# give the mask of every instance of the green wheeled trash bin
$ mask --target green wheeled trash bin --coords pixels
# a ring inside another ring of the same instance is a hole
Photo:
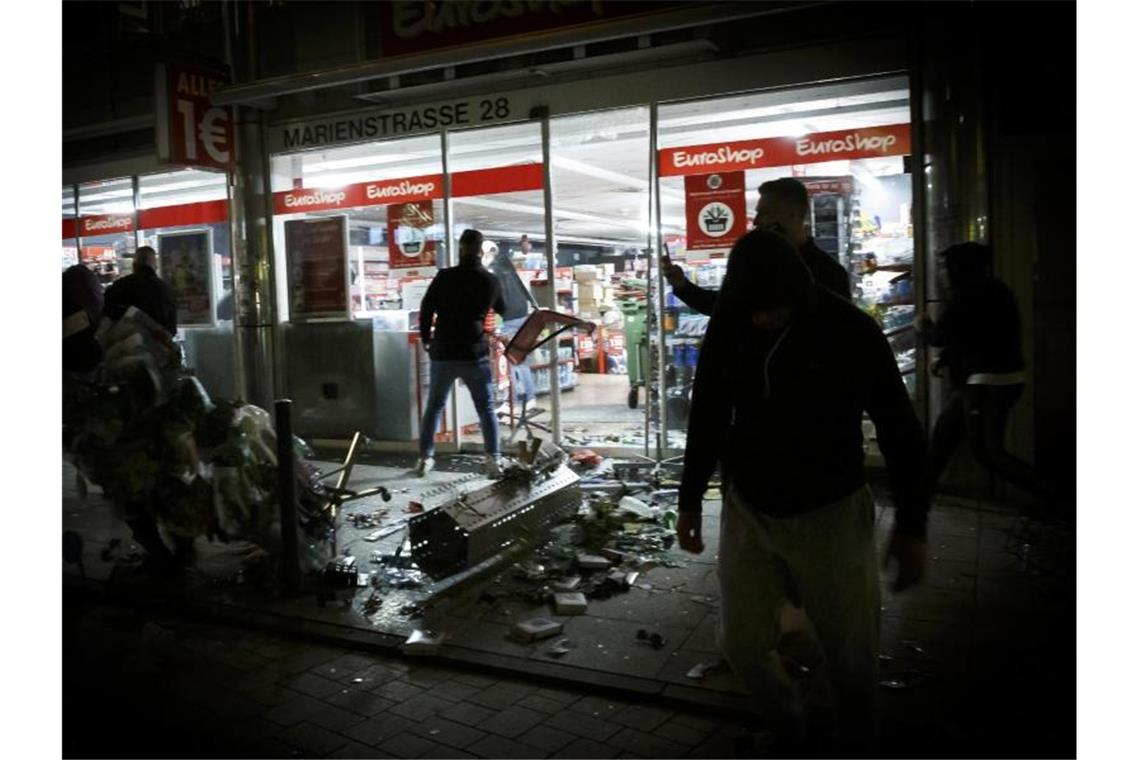
[[[623,325],[627,371],[630,382],[628,401],[629,408],[636,409],[638,405],[639,388],[645,385],[645,376],[647,353],[646,339],[647,335],[647,300],[643,299],[622,299],[619,303],[623,316]]]

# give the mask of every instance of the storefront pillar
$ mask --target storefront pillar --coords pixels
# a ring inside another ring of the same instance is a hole
[[[951,245],[971,241],[988,243],[990,238],[988,178],[988,158],[985,150],[979,49],[974,11],[948,13],[938,6],[925,6],[917,11],[918,43],[913,53],[912,98],[918,160],[911,169],[918,175],[914,195],[921,243],[916,255],[920,287],[921,314],[936,317],[948,295],[939,281],[937,255]],[[951,392],[948,381],[929,375],[933,354],[918,363],[927,392],[918,386],[929,431]],[[986,473],[963,448],[943,476],[942,484],[975,489],[986,485]]]
[[[546,242],[545,252],[547,275],[549,284],[548,293],[548,303],[543,306],[552,310],[558,311],[558,296],[556,270],[557,264],[557,244],[554,227],[553,192],[551,166],[550,123],[549,112],[542,114],[541,126],[543,173],[544,222]],[[561,368],[558,341],[554,340],[551,350],[550,382],[552,439],[554,444],[561,444]]]
[[[270,228],[270,204],[264,147],[264,128],[261,111],[240,106],[237,110],[238,164],[232,178],[230,215],[232,232],[234,279],[235,386],[246,400],[265,409],[271,408],[279,386],[276,380],[276,303],[274,287],[274,269]]]

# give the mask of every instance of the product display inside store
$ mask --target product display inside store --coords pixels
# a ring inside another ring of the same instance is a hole
[[[598,325],[593,335],[563,336],[557,347],[562,435],[571,444],[652,448],[661,428],[661,407],[667,418],[666,450],[683,448],[692,378],[707,317],[683,305],[666,286],[663,311],[657,307],[657,263],[649,260],[656,233],[650,190],[650,115],[647,106],[552,118],[550,122],[551,220],[557,247],[554,273],[546,272],[546,231],[540,126],[532,123],[448,132],[446,144],[434,135],[273,157],[272,166],[281,289],[288,289],[282,248],[285,220],[343,215],[347,220],[349,281],[342,308],[345,315],[415,334],[420,298],[437,269],[452,261],[444,230],[444,205],[450,199],[453,236],[473,227],[488,239],[485,262],[505,253],[540,305],[550,304]],[[809,191],[808,235],[849,272],[854,301],[884,327],[913,394],[915,360],[910,176],[903,168],[909,148],[909,104],[905,79],[895,77],[661,105],[657,128],[661,239],[673,258],[700,287],[719,288],[731,243],[751,225],[759,184],[782,177],[798,177]],[[530,361],[540,397],[549,392],[549,373],[555,348],[537,351]],[[500,402],[510,402],[511,376],[500,357]],[[698,218],[715,183],[719,218]],[[461,410],[460,421],[465,429],[475,420]],[[285,299],[281,299],[282,319],[290,319]],[[445,194],[444,165],[451,193]]]

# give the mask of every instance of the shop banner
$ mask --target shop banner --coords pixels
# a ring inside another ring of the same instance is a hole
[[[438,0],[434,2],[419,0],[396,0],[372,6],[383,14],[375,23],[379,31],[382,57],[417,54],[439,49],[528,35],[586,25],[593,26],[607,22],[683,8],[688,4],[677,0],[592,0],[588,2],[545,1],[513,2],[506,1],[476,2],[469,0]]]
[[[77,237],[78,224],[78,220],[74,218],[66,218],[62,220],[62,239],[73,239]]]
[[[741,171],[685,176],[687,250],[729,249],[737,239],[747,231],[748,218],[746,204],[745,174]]]
[[[135,222],[133,214],[80,216],[79,234],[84,237],[88,237],[135,231]]]
[[[173,291],[180,327],[212,326],[216,323],[215,316],[214,264],[211,231],[207,229],[173,233],[161,233],[157,235],[159,270],[163,279],[169,283]]]
[[[543,189],[543,167],[541,163],[530,163],[525,164],[453,173],[452,178],[452,197],[466,197]]]
[[[434,223],[432,201],[411,202],[388,205],[388,245],[390,269],[406,269],[436,265],[436,242],[428,239],[429,229]]]
[[[842,176],[838,177],[816,177],[812,178],[806,177],[800,178],[810,196],[828,193],[834,193],[846,195],[851,195],[854,191],[855,185],[854,176]]]
[[[443,198],[443,176],[438,174],[372,181],[335,188],[301,188],[274,193],[274,214],[288,214],[428,201]],[[464,197],[543,189],[543,171],[541,163],[520,165],[459,172],[452,175],[452,197]]]
[[[172,164],[228,171],[233,168],[235,160],[235,131],[231,108],[211,105],[211,93],[229,83],[229,76],[222,70],[182,64],[159,64],[156,70],[156,144],[159,158]]]
[[[195,225],[225,223],[228,219],[228,203],[225,199],[205,202],[175,205],[146,209],[139,211],[139,228],[143,230]]]
[[[347,216],[337,216],[317,219],[290,220],[285,222],[285,239],[288,288],[291,320],[296,322],[316,319],[349,318],[349,272],[347,264],[348,238]]]
[[[668,148],[659,150],[659,168],[661,176],[681,176],[721,171],[742,170],[833,161],[904,155],[910,154],[910,124],[898,124],[887,126],[845,130],[810,134],[799,137],[784,137]]]

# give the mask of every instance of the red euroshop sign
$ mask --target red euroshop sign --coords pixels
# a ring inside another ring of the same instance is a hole
[[[84,237],[90,237],[118,233],[135,231],[135,223],[133,215],[127,214],[121,215],[109,214],[103,215],[84,216],[80,218],[79,234]]]
[[[592,0],[585,2],[570,0],[489,0],[476,2],[472,0],[396,0],[374,5],[383,15],[378,21],[382,55],[387,58],[499,39],[514,38],[578,26],[586,27],[635,16],[646,16],[683,7],[687,4],[676,0]]]
[[[158,74],[160,84],[158,110],[161,115],[158,126],[159,157],[173,164],[229,171],[233,168],[235,157],[235,134],[233,117],[231,108],[211,105],[211,92],[229,83],[228,76],[216,70],[170,63]]]
[[[436,174],[415,177],[373,181],[334,188],[301,188],[274,193],[274,214],[291,214],[359,207],[424,202],[443,198],[443,175]],[[513,166],[459,172],[452,175],[452,197],[463,197],[542,189],[543,183],[542,164],[524,164]]]
[[[892,125],[809,134],[799,137],[783,137],[667,148],[659,150],[659,169],[661,176],[682,176],[722,171],[743,170],[777,166],[786,166],[840,160],[849,160],[910,154],[910,126],[906,124]]]
[[[687,250],[728,249],[747,229],[747,216],[745,190],[745,176],[743,170],[702,175],[690,175],[685,177]]]
[[[145,209],[139,212],[137,229],[142,230],[195,225],[225,223],[228,219],[228,203],[224,200],[202,202]],[[66,218],[62,220],[63,239],[74,238],[78,235],[86,237],[136,230],[133,215],[97,215],[78,218]]]

